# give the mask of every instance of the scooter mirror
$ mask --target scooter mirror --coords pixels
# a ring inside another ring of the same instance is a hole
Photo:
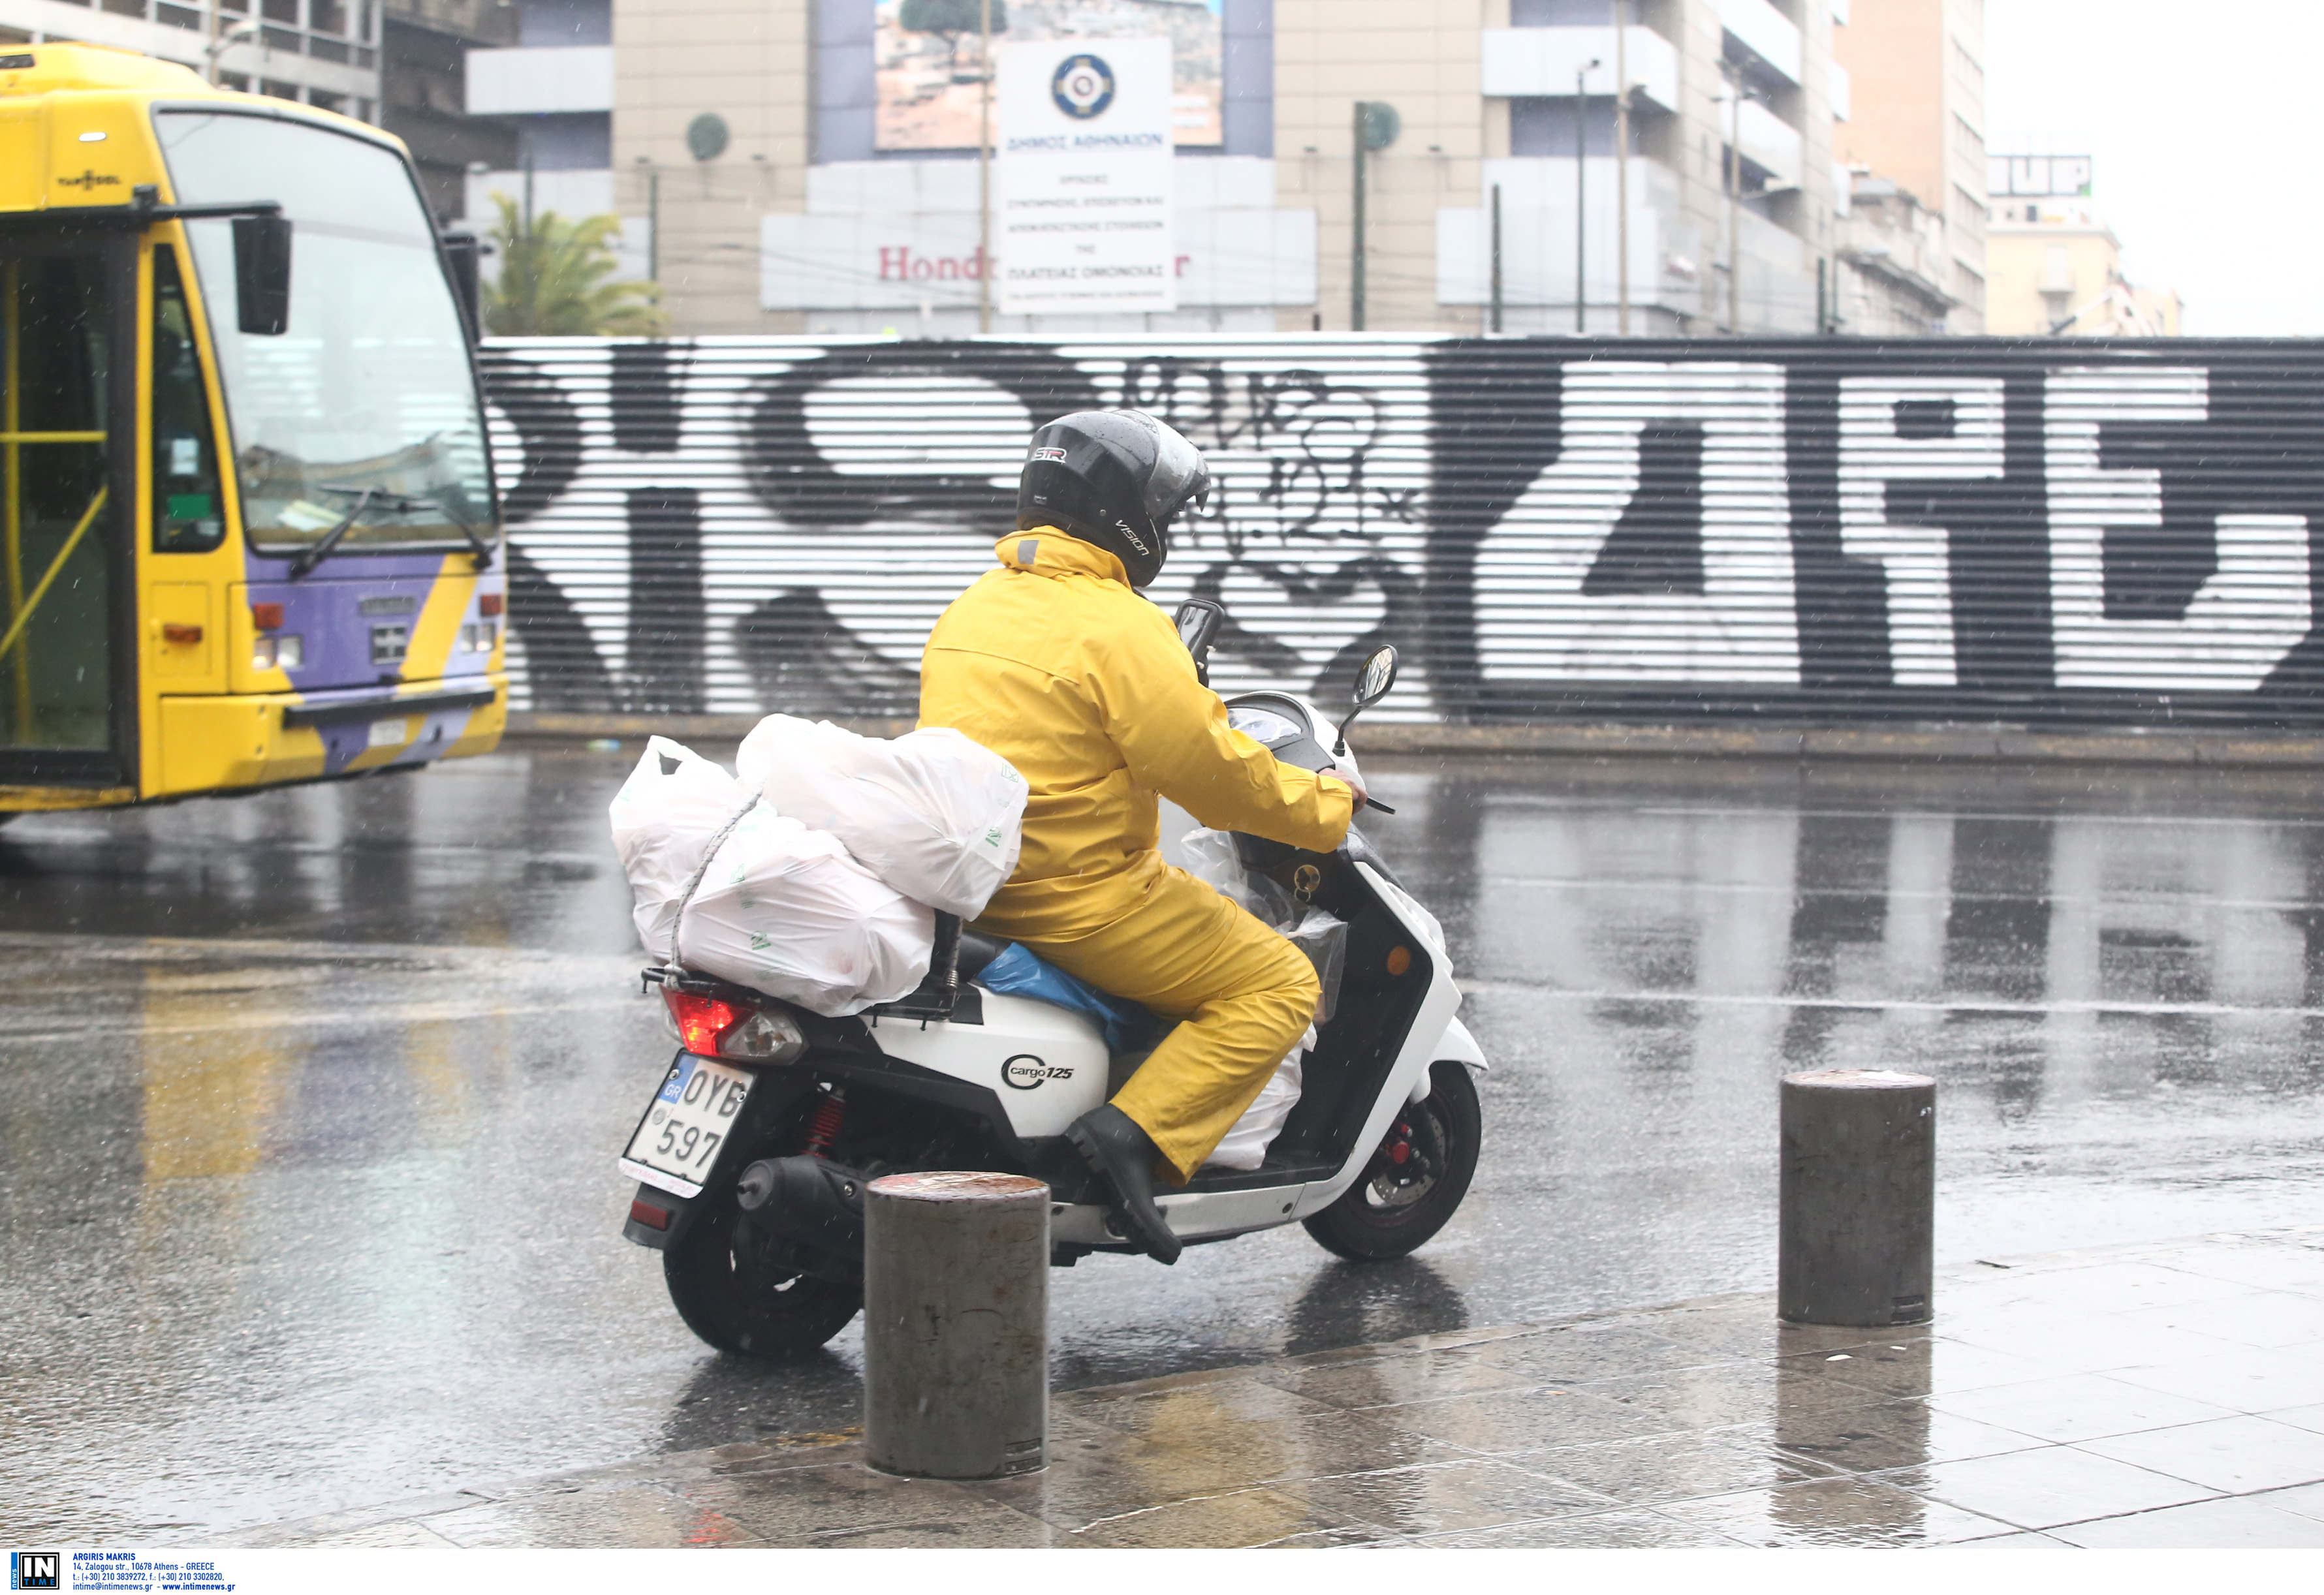
[[[1352,708],[1342,722],[1333,751],[1337,754],[1347,752],[1346,731],[1364,710],[1386,696],[1394,685],[1397,668],[1397,650],[1391,645],[1383,645],[1368,658],[1359,673],[1352,696]]]
[[[1368,658],[1358,677],[1352,696],[1354,707],[1359,710],[1370,707],[1385,697],[1391,689],[1397,678],[1398,660],[1397,650],[1391,645],[1383,645]]]
[[[1181,640],[1195,664],[1198,678],[1206,686],[1210,649],[1226,617],[1223,606],[1215,601],[1192,597],[1183,602],[1175,613],[1174,622]]]

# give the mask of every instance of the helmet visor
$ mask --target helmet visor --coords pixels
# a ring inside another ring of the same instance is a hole
[[[1212,484],[1209,470],[1201,451],[1172,428],[1157,425],[1154,429],[1159,453],[1145,487],[1142,507],[1157,527],[1167,524],[1191,502],[1199,507],[1206,501]]]

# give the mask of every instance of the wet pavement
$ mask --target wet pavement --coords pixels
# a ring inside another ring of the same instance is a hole
[[[872,1472],[851,1434],[804,1434],[503,1483],[221,1536],[221,1545],[321,1547],[1619,1547],[2324,1548],[2324,1227],[1971,1263],[1940,1276],[1936,1325],[1878,1330],[1778,1326],[1764,1292],[1539,1325],[1473,1329],[1072,1393],[1055,1403],[1046,1471],[994,1483],[908,1480]]]
[[[604,833],[604,805],[634,756],[534,747],[414,775],[127,814],[24,817],[0,832],[0,1278],[1,1498],[10,1529],[83,1543],[181,1536],[633,1458],[844,1428],[856,1421],[858,1335],[801,1365],[761,1369],[713,1357],[675,1319],[652,1257],[618,1239],[629,1192],[610,1165],[668,1053],[653,1009],[635,992],[624,889]],[[1794,1068],[1883,1064],[1939,1075],[1941,1261],[2310,1222],[2324,1207],[2324,807],[2309,772],[1518,760],[1377,762],[1377,842],[1446,923],[1485,1050],[1486,1156],[1463,1212],[1415,1259],[1366,1268],[1333,1260],[1296,1228],[1192,1250],[1176,1269],[1102,1257],[1054,1277],[1056,1383],[1083,1389],[1396,1340],[1764,1288],[1773,1281],[1775,1082]]]

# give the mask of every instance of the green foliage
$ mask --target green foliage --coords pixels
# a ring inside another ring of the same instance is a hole
[[[666,330],[659,284],[609,280],[618,265],[607,239],[620,227],[618,217],[603,215],[568,222],[553,211],[536,214],[529,231],[515,202],[503,195],[493,195],[501,217],[493,233],[499,258],[498,282],[484,288],[484,313],[486,330],[501,336],[658,336]]]
[[[951,36],[981,32],[982,25],[982,0],[903,0],[898,23],[905,31],[932,32],[945,35],[957,45]],[[1008,27],[1005,0],[991,0],[991,29],[997,34]]]

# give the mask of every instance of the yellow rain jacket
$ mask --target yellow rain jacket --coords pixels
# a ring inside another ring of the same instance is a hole
[[[1168,616],[1132,589],[1116,556],[1051,528],[1010,535],[995,545],[1001,567],[981,577],[939,619],[924,653],[919,724],[953,727],[1010,761],[1029,784],[1019,865],[976,923],[986,933],[1029,945],[1045,958],[1102,989],[1184,1019],[1114,1101],[1153,1137],[1181,1182],[1207,1157],[1312,1020],[1317,991],[1312,969],[1291,945],[1206,886],[1161,859],[1157,795],[1168,797],[1204,824],[1323,852],[1341,844],[1353,815],[1352,789],[1335,779],[1280,763],[1255,740],[1230,728],[1222,702],[1201,683]]]

